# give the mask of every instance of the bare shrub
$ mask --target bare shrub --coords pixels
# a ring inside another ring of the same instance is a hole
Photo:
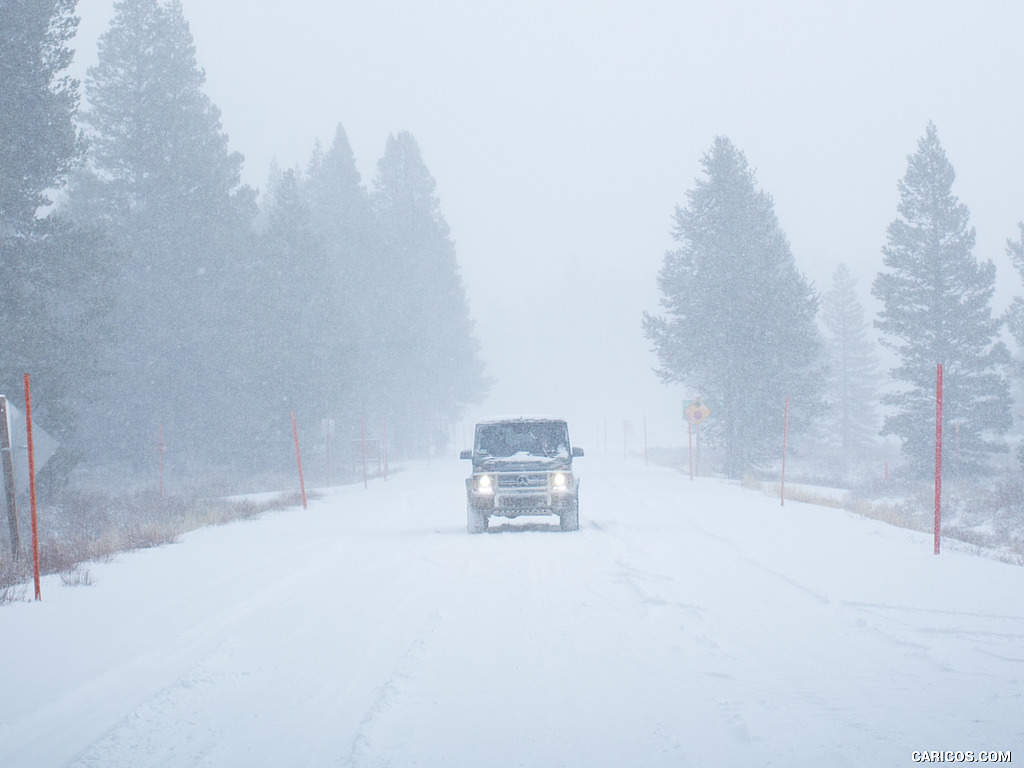
[[[921,515],[916,513],[912,503],[908,502],[880,501],[874,501],[862,498],[856,498],[846,504],[845,508],[856,514],[873,519],[895,526],[917,531],[927,531],[927,526]]]
[[[245,499],[202,498],[197,495],[164,496],[151,492],[140,492],[116,497],[94,491],[66,491],[39,509],[39,549],[40,571],[42,575],[59,574],[64,586],[88,586],[95,583],[92,573],[82,563],[109,560],[119,553],[173,543],[184,533],[209,525],[217,525],[254,517],[272,510],[290,508],[302,503],[298,494],[283,494],[273,499],[257,502]],[[0,561],[0,604],[21,600],[26,592],[25,584],[32,580],[31,556],[27,550],[20,557]],[[0,547],[9,547],[9,542],[0,540]],[[30,528],[26,519],[23,529]]]
[[[15,602],[20,602],[26,600],[27,588],[25,584],[31,577],[31,573],[23,557],[17,561],[6,558],[0,561],[0,605]]]
[[[7,584],[0,587],[0,605],[3,605],[15,602],[28,602],[28,589],[26,585],[20,583],[18,584]]]
[[[61,584],[66,587],[92,586],[95,582],[90,570],[82,567],[77,564],[70,569],[60,572]]]

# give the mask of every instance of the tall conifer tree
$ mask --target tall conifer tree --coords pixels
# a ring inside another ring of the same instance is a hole
[[[1015,416],[1020,419],[1021,395],[1024,391],[1024,298],[1015,296],[1006,314],[1007,325],[1016,344],[1017,355],[1012,365],[1013,377],[1013,390],[1017,406]],[[1007,239],[1006,251],[1019,275],[1024,282],[1024,222],[1019,222],[1018,227],[1018,240]],[[1019,462],[1024,466],[1024,442],[1018,446],[1017,454]]]
[[[74,124],[79,99],[78,82],[66,73],[74,55],[69,45],[76,33],[79,20],[74,14],[78,0],[4,0],[0,18],[0,237],[28,234],[33,225],[37,210],[50,202],[46,190],[62,187],[67,175],[84,150],[83,141]]]
[[[903,390],[883,396],[883,402],[895,410],[885,418],[883,433],[898,435],[911,470],[924,475],[934,467],[937,365],[943,364],[944,465],[968,473],[983,470],[991,454],[1007,450],[1001,438],[1010,426],[1008,383],[1004,374],[1009,352],[999,340],[1000,320],[992,316],[991,303],[995,286],[995,265],[990,261],[980,263],[974,258],[975,230],[969,223],[969,209],[951,193],[956,174],[940,143],[935,125],[930,122],[899,184],[898,217],[889,225],[883,254],[886,270],[876,277],[872,292],[884,304],[876,325],[884,333],[883,344],[894,350],[900,360],[891,377],[903,384]]]
[[[121,389],[109,398],[111,410],[102,421],[126,432],[108,438],[110,444],[121,446],[129,456],[147,455],[158,423],[163,423],[165,438],[175,443],[178,458],[189,448],[196,460],[231,428],[217,421],[232,411],[230,388],[238,372],[229,352],[237,347],[234,320],[240,310],[234,288],[247,233],[251,194],[240,187],[241,155],[229,152],[217,109],[203,92],[205,76],[198,64],[193,40],[179,1],[118,0],[109,30],[100,37],[98,63],[89,70],[86,85],[89,108],[83,115],[91,145],[88,168],[73,181],[69,212],[80,219],[105,222],[125,254],[119,270],[117,316],[121,336],[109,357]]]
[[[325,337],[323,341],[326,355],[333,362],[325,372],[330,381],[331,401],[329,416],[348,420],[348,429],[358,436],[361,415],[365,410],[375,417],[385,409],[384,390],[376,374],[387,351],[378,340],[379,327],[387,322],[381,303],[382,290],[386,283],[381,256],[383,244],[374,216],[368,192],[363,184],[346,132],[340,123],[329,148],[315,151],[309,165],[307,191],[313,225],[320,237],[325,259],[319,280],[329,282],[332,294],[324,316]]]
[[[76,0],[5,0],[0,6],[0,391],[12,396],[22,390],[22,373],[31,372],[34,386],[36,419],[61,440],[61,450],[48,464],[49,475],[69,467],[91,442],[77,430],[79,416],[96,397],[102,374],[97,352],[107,340],[106,308],[109,304],[106,281],[110,244],[93,227],[79,228],[43,207],[50,204],[49,190],[61,188],[84,152],[85,142],[74,123],[79,103],[79,83],[66,73],[74,55],[69,46],[77,30]]]
[[[675,208],[673,236],[680,247],[667,253],[658,279],[665,316],[644,315],[644,330],[658,354],[662,379],[687,384],[711,406],[712,419],[707,422],[725,448],[725,470],[732,478],[779,454],[786,398],[793,398],[791,427],[804,425],[820,403],[820,335],[815,324],[817,298],[810,284],[798,271],[785,236],[775,216],[771,196],[757,189],[755,177],[743,154],[726,137],[719,137],[702,161],[705,174],[687,194],[688,206]]]
[[[1020,350],[1024,351],[1024,298],[1017,296],[1013,300],[1007,314],[1007,320],[1009,328]],[[1024,222],[1019,222],[1018,227],[1018,240],[1007,239],[1006,251],[1023,282],[1024,280]]]
[[[863,308],[856,296],[856,280],[846,265],[841,263],[834,273],[832,287],[822,298],[822,318],[826,331],[826,347],[829,363],[826,396],[829,407],[823,418],[830,447],[838,452],[838,466],[845,475],[851,462],[862,457],[877,436],[879,425],[877,414],[877,361],[874,344],[869,337]]]
[[[441,212],[435,182],[422,159],[420,150],[411,133],[401,132],[388,138],[384,154],[378,163],[372,198],[383,243],[381,281],[374,289],[383,310],[375,316],[381,336],[377,383],[386,394],[406,450],[419,452],[446,438],[448,423],[457,420],[465,406],[482,398],[487,385],[469,313],[468,303],[448,225]]]

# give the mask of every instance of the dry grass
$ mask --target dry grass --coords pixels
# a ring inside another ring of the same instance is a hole
[[[797,487],[786,488],[785,499],[822,506],[837,508],[848,508],[848,502],[842,499],[837,498],[804,486],[803,487],[797,486]],[[773,490],[773,495],[779,495],[780,489],[777,485]]]
[[[794,501],[835,508],[848,508],[848,502],[822,490],[817,490],[812,486],[796,484],[787,484],[785,488],[785,499]],[[781,488],[780,483],[759,481],[750,473],[746,473],[741,484],[746,488],[759,491],[769,496],[780,498]]]
[[[61,584],[66,587],[87,586],[92,586],[95,582],[90,570],[81,566],[81,564],[77,564],[73,568],[60,572]]]
[[[843,507],[850,511],[861,516],[877,520],[893,526],[926,533],[930,530],[928,522],[920,511],[916,511],[912,502],[874,501],[864,498],[855,498]]]
[[[1024,486],[1015,481],[987,485],[950,487],[943,497],[942,522],[942,539],[959,550],[1020,566],[1024,565]],[[934,524],[934,501],[933,488],[924,486],[892,485],[886,488],[873,487],[860,489],[847,499],[840,499],[809,487],[794,484],[786,486],[786,499],[828,507],[838,508],[897,527],[930,534]],[[749,475],[743,479],[743,486],[776,497],[781,493],[779,483],[762,482]],[[883,495],[884,491],[895,493],[896,497]]]
[[[160,496],[149,492],[116,498],[99,493],[70,492],[39,509],[39,558],[41,575],[60,574],[63,586],[91,586],[96,581],[85,563],[110,560],[119,553],[173,543],[184,533],[209,525],[219,525],[254,517],[268,511],[292,507],[302,504],[298,494],[285,494],[267,501],[211,499],[194,496]],[[0,605],[26,599],[27,587],[32,578],[31,555],[23,536],[24,550],[18,558],[11,558],[9,540],[0,540]],[[30,530],[27,519],[21,527],[24,532]]]

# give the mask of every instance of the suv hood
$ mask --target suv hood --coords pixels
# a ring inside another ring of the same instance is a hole
[[[474,468],[478,470],[501,472],[542,471],[546,470],[567,469],[571,468],[571,458],[559,456],[553,457],[533,456],[526,454],[518,454],[510,457],[496,458],[483,458],[474,463]]]

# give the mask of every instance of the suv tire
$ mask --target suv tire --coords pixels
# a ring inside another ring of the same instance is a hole
[[[477,534],[486,532],[488,525],[487,516],[481,511],[477,509],[471,504],[467,504],[467,529],[469,534]]]
[[[574,500],[572,505],[561,512],[559,519],[561,531],[577,531],[579,528],[579,513],[578,498]]]

